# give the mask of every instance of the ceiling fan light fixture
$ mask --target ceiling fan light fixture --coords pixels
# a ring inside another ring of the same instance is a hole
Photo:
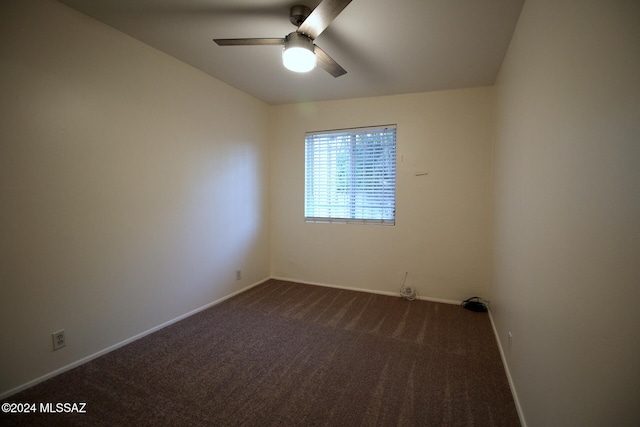
[[[293,32],[285,37],[285,43],[283,53],[283,63],[286,68],[295,72],[307,72],[315,68],[316,63],[316,59],[313,42],[308,36],[297,32]]]

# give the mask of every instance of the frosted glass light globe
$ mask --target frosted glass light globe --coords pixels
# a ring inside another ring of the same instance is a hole
[[[315,54],[307,49],[299,46],[283,50],[283,64],[288,69],[295,72],[307,72],[312,70],[316,64]]]
[[[283,52],[283,63],[286,68],[295,72],[307,72],[312,70],[316,65],[316,57],[315,57],[313,41],[308,37],[302,34],[295,32],[288,35],[285,39],[285,44]]]

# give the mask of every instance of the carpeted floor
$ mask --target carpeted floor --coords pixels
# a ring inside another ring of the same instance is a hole
[[[409,301],[396,297],[271,280],[246,292],[92,361],[8,398],[5,402],[55,403],[60,402],[86,402],[85,414],[0,414],[0,425],[154,426],[357,426],[520,426],[503,366],[487,314],[468,311],[459,306],[422,301]]]

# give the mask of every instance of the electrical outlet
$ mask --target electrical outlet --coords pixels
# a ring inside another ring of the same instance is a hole
[[[509,354],[511,353],[512,345],[512,341],[513,337],[511,331],[509,331],[508,334],[508,350]]]
[[[66,345],[65,330],[61,330],[56,332],[55,331],[52,335],[53,343],[53,349],[54,351],[59,349],[65,346]]]
[[[237,281],[241,280],[242,276],[241,274],[241,270],[236,270],[236,281]]]

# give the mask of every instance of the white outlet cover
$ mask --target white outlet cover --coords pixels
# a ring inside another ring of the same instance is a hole
[[[66,346],[66,340],[65,333],[64,329],[56,332],[55,331],[52,335],[53,343],[53,347],[54,351]]]

